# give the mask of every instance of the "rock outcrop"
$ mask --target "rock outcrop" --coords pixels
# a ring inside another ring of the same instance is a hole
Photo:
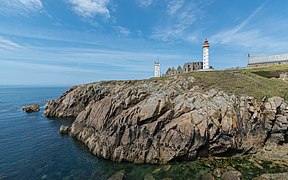
[[[248,96],[237,97],[216,89],[203,88],[197,85],[194,78],[190,76],[175,76],[163,80],[129,81],[116,81],[95,83],[71,88],[61,97],[48,103],[44,113],[48,117],[76,117],[71,127],[70,134],[85,144],[93,154],[115,161],[127,161],[137,163],[164,163],[182,160],[193,160],[199,157],[208,156],[224,156],[239,153],[252,153],[260,149],[268,142],[280,145],[286,143],[287,139],[288,117],[288,104],[283,98],[277,97],[259,100]]]
[[[63,135],[68,134],[69,134],[70,130],[70,127],[69,126],[61,125],[59,132],[59,133]]]
[[[29,112],[28,113],[32,112],[36,112],[40,111],[40,106],[38,104],[34,104],[32,105],[25,106],[21,109],[25,112]]]

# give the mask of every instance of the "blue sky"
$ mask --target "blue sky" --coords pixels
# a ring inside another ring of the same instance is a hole
[[[159,56],[161,64],[161,73],[165,73],[168,67],[182,65],[186,62],[202,60],[202,44],[204,39],[208,38],[211,46],[210,51],[210,63],[217,69],[222,69],[239,66],[246,66],[248,51],[253,55],[288,53],[288,0],[240,0],[236,1],[226,0],[94,0],[1,0],[0,5],[0,85],[73,85],[103,80],[120,79],[141,79],[153,77],[153,63]]]

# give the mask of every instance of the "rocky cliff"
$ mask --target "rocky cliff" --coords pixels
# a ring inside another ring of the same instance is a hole
[[[196,79],[191,76],[175,76],[164,79],[157,79],[138,81],[115,81],[94,83],[71,88],[58,99],[48,102],[44,114],[49,117],[72,117],[76,118],[70,129],[70,134],[85,144],[93,154],[108,159],[116,161],[127,161],[137,163],[164,163],[182,160],[193,160],[199,157],[208,156],[224,156],[239,153],[247,153],[254,152],[268,143],[281,145],[287,142],[288,114],[288,102],[279,97],[257,99],[247,96],[236,96],[213,87],[204,88],[196,83]]]

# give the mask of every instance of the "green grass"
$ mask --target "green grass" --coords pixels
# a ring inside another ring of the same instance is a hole
[[[261,76],[268,78],[279,78],[281,73],[288,72],[288,64],[283,65],[274,66],[264,67],[252,68],[245,70],[248,72],[250,72],[258,75]]]
[[[231,70],[218,71],[204,72],[193,72],[182,75],[187,76],[192,76],[197,79],[195,85],[199,85],[201,87],[205,90],[216,88],[235,95],[238,96],[246,95],[255,97],[259,99],[266,97],[279,96],[288,99],[288,82],[278,79],[274,78],[270,78],[270,76],[274,77],[276,73],[277,74],[284,72],[288,72],[288,66],[285,65],[281,66],[274,66],[270,67],[249,69]]]
[[[279,78],[280,76],[280,72],[278,71],[258,71],[256,72],[251,72],[253,73],[263,77],[270,78]]]
[[[288,64],[284,64],[282,65],[268,66],[264,67],[250,68],[244,70],[247,71],[251,71],[249,72],[260,71],[274,71],[272,70],[278,71],[282,71],[280,70],[287,71],[288,69]]]

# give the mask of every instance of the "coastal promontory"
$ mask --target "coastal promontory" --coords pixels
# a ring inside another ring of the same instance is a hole
[[[194,160],[200,157],[215,156],[229,156],[237,154],[244,154],[255,153],[268,146],[273,145],[281,146],[288,141],[288,108],[287,95],[288,83],[273,75],[279,71],[261,70],[234,70],[190,73],[177,76],[172,76],[135,81],[105,81],[72,87],[59,98],[48,102],[44,114],[48,117],[74,117],[75,120],[69,129],[71,135],[85,144],[94,155],[115,161],[125,161],[137,163],[163,163],[186,160]],[[279,73],[283,73],[282,69]]]

